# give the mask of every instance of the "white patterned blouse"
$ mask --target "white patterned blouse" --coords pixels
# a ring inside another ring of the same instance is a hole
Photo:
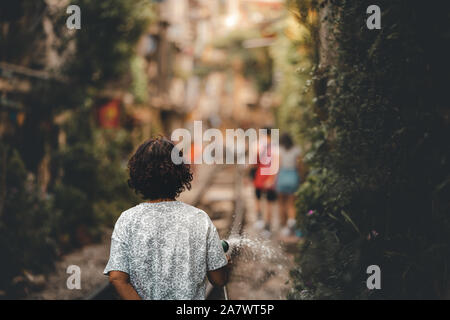
[[[179,201],[166,201],[155,203],[142,203],[123,212],[117,221],[112,235],[110,257],[104,272],[105,276],[111,271],[121,271],[127,273],[130,278],[130,282],[142,299],[179,300],[205,299],[206,279],[206,271],[219,269],[227,264],[227,260],[222,248],[218,233],[210,218],[204,211]]]

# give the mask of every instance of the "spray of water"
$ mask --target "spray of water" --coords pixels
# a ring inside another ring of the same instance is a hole
[[[280,292],[278,299],[284,299],[286,295],[285,290],[281,288],[288,279],[286,276],[289,272],[290,266],[289,260],[278,242],[261,238],[256,235],[250,234],[232,234],[227,240],[229,247],[228,255],[229,253],[235,265],[232,271],[232,278],[244,289],[246,299],[253,299],[258,296],[257,292],[279,290]],[[279,280],[283,279],[283,283],[278,283],[275,288],[269,289],[264,287],[267,282],[274,277],[278,277]]]
[[[263,239],[253,235],[245,234],[240,235],[238,234],[233,234],[226,240],[229,244],[230,248],[230,253],[232,257],[238,257],[242,262],[249,261],[258,261],[262,262],[277,261],[282,261],[286,259],[280,246],[276,244],[272,241]]]

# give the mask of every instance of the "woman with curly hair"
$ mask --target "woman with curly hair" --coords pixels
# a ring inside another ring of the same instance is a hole
[[[228,279],[228,261],[223,251],[217,230],[207,214],[202,210],[176,200],[180,193],[191,188],[192,175],[189,165],[184,163],[176,164],[172,161],[171,154],[175,152],[182,156],[171,141],[162,137],[145,141],[128,162],[129,176],[128,185],[148,200],[125,211],[121,214],[115,225],[111,242],[110,258],[104,271],[122,299],[162,299],[166,300],[205,299],[206,277],[215,286],[224,286]]]

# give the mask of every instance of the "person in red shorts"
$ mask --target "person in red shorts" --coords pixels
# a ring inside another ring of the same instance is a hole
[[[267,136],[266,145],[262,146],[262,152],[258,152],[258,155],[256,167],[256,171],[254,174],[253,184],[255,189],[256,201],[256,209],[258,217],[258,221],[256,223],[256,227],[260,229],[264,228],[266,235],[270,236],[273,205],[277,198],[277,195],[275,190],[276,178],[276,174],[272,175],[263,175],[260,171],[264,168],[269,168],[273,160],[274,150],[271,150],[271,138],[270,129],[266,128]],[[262,201],[266,197],[267,204],[264,216],[262,208],[263,208]]]

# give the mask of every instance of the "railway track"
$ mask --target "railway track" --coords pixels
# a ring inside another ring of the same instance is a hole
[[[184,201],[202,209],[208,213],[218,231],[221,238],[226,238],[231,234],[240,234],[244,224],[246,208],[243,196],[243,170],[241,166],[219,165],[205,168],[206,172],[203,173],[202,178],[198,185],[188,199],[181,199]],[[114,300],[118,299],[114,289],[106,280],[104,283],[96,288],[88,295],[83,299],[90,300]],[[221,300],[225,299],[223,288],[215,288],[208,283],[206,291],[207,300]]]

